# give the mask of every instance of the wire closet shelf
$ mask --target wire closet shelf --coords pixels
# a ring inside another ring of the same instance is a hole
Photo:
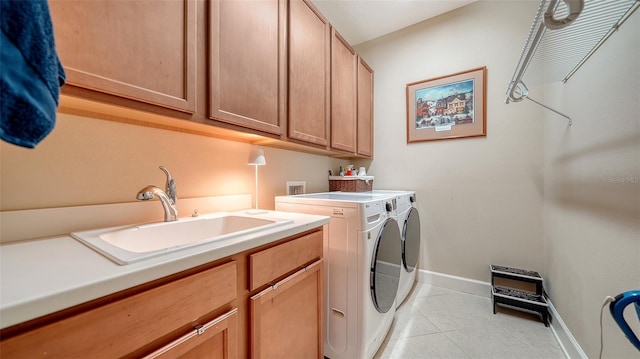
[[[570,117],[533,99],[528,96],[528,89],[523,79],[527,71],[533,72],[533,78],[546,83],[562,80],[564,84],[620,27],[640,6],[640,0],[542,0],[528,34],[521,54],[507,90],[506,103],[517,102],[527,99],[568,119],[571,126],[572,122]]]

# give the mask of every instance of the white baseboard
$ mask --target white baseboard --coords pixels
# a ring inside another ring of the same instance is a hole
[[[417,281],[423,283],[490,298],[491,296],[491,283],[435,272],[424,270],[419,270],[417,274]],[[548,299],[550,316],[552,317],[550,327],[555,337],[564,353],[567,358],[573,358],[588,359],[588,358],[570,331],[553,305],[550,299]]]
[[[575,358],[588,359],[587,355],[582,349],[577,341],[570,331],[549,299],[548,301],[550,314],[553,319],[551,322],[551,328],[556,338],[567,358]]]
[[[420,269],[417,274],[417,282],[438,286],[484,297],[491,298],[491,285],[489,282],[485,282],[441,273],[424,270]]]

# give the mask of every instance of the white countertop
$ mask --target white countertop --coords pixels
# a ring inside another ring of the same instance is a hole
[[[207,244],[181,250],[127,265],[118,265],[70,236],[63,236],[10,243],[0,245],[0,330],[7,327],[126,289],[253,248],[279,240],[329,223],[329,217],[285,212],[270,211],[257,217],[292,219],[291,223],[239,237],[229,242],[223,247]]]

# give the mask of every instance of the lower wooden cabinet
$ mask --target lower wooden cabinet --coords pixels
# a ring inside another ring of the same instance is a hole
[[[322,260],[318,260],[309,266],[274,284],[251,298],[251,358],[323,358],[323,312],[322,289],[323,285],[322,274]]]
[[[0,357],[4,359],[15,358],[115,358],[134,356],[150,343],[161,341],[174,333],[184,333],[193,328],[201,318],[233,301],[237,297],[236,262],[233,261],[198,273],[83,312],[24,333],[0,342]]]
[[[323,230],[319,228],[225,258],[87,303],[0,331],[0,358],[207,358],[282,358],[323,358],[323,305],[322,256]]]

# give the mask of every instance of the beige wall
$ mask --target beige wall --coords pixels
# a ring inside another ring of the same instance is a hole
[[[542,142],[543,126],[539,109],[504,104],[506,86],[511,76],[536,7],[535,2],[510,3],[492,1],[476,3],[356,47],[375,71],[375,156],[369,172],[376,176],[375,187],[389,189],[414,189],[417,193],[422,225],[421,269],[485,281],[490,279],[489,264],[501,264],[543,271],[542,212]],[[412,143],[406,144],[406,104],[405,87],[408,83],[481,67],[487,66],[487,137]]]
[[[375,71],[375,161],[360,161],[375,178],[376,189],[416,189],[422,221],[423,241],[420,268],[488,282],[488,264],[496,263],[538,270],[546,277],[545,285],[555,306],[589,357],[597,357],[599,339],[598,314],[604,296],[640,287],[640,121],[638,51],[639,17],[637,13],[568,84],[545,87],[544,101],[574,116],[574,127],[568,128],[565,120],[529,102],[504,105],[505,92],[538,1],[482,1],[359,46],[358,50]],[[181,133],[60,114],[56,130],[33,151],[0,142],[0,207],[2,211],[132,201],[136,192],[146,184],[162,185],[165,179],[157,167],[164,164],[173,172],[181,198],[253,192],[253,168],[245,164],[251,145]],[[406,144],[405,84],[481,66],[487,66],[487,137]],[[306,180],[308,193],[328,190],[326,173],[347,161],[265,147],[268,165],[260,168],[260,202],[262,208],[273,208],[273,196],[284,194],[285,180]],[[630,357],[635,353],[605,313],[605,357]]]
[[[489,279],[488,264],[497,263],[538,270],[543,274],[550,299],[588,357],[597,357],[599,349],[599,313],[604,297],[640,287],[640,108],[639,29],[640,17],[636,14],[566,85],[556,84],[531,89],[532,96],[572,116],[575,124],[568,128],[566,120],[528,101],[504,105],[505,93],[538,3],[534,1],[515,2],[489,1],[479,2],[359,46],[358,50],[376,71],[375,96],[376,157],[369,172],[376,175],[376,187],[417,190],[422,222],[423,242],[420,265],[423,269],[485,281]],[[406,144],[405,87],[407,83],[478,67],[488,66],[487,117],[488,137]],[[604,313],[605,357],[627,358],[636,353],[609,316]],[[456,34],[461,45],[451,46],[449,34]]]
[[[0,187],[1,193],[0,210],[4,211],[95,204],[134,202],[137,191],[149,183],[164,187],[165,176],[157,167],[163,164],[170,170],[177,183],[179,198],[188,198],[247,193],[254,193],[254,167],[246,165],[251,145],[242,143],[183,133],[63,114],[59,114],[55,130],[34,149],[26,149],[2,142],[0,146]],[[275,195],[285,194],[285,181],[290,180],[307,181],[307,191],[328,191],[327,171],[343,162],[327,157],[264,147],[267,165],[259,167],[260,208],[273,209]]]
[[[545,87],[545,103],[572,116],[574,124],[569,128],[564,119],[549,112],[544,113],[545,183],[544,228],[546,287],[556,308],[588,357],[597,358],[600,350],[599,312],[604,298],[629,290],[640,290],[640,68],[640,14],[635,13],[566,84],[554,83]],[[604,318],[604,358],[630,358],[638,356],[638,352],[624,337],[609,315],[607,308]]]

